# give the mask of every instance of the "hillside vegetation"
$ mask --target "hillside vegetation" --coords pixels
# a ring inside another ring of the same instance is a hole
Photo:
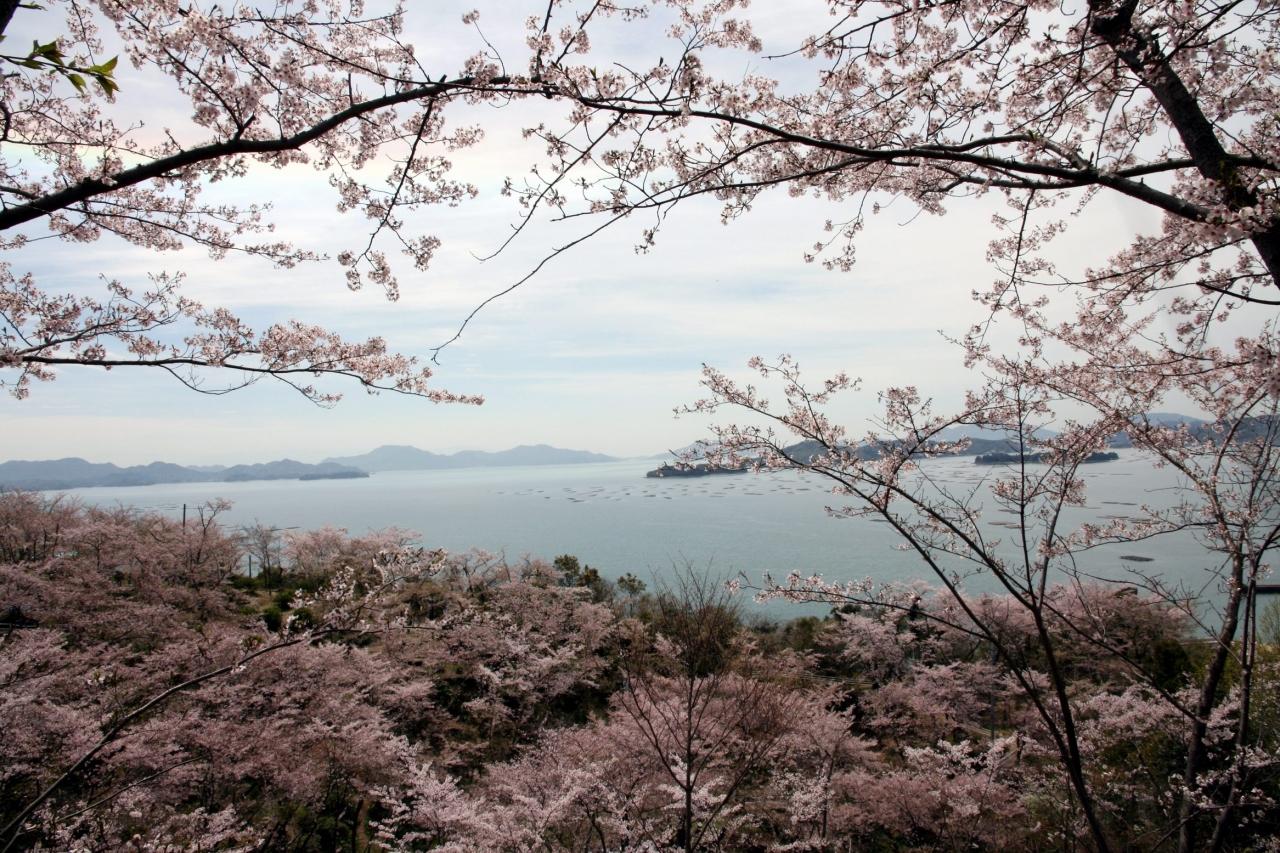
[[[0,497],[0,729],[7,733],[0,771],[0,812],[10,849],[103,850],[988,850],[1072,849],[1081,827],[1043,727],[983,641],[956,627],[942,606],[921,592],[907,609],[848,609],[778,625],[743,618],[732,589],[687,572],[671,588],[650,592],[631,575],[613,584],[573,557],[510,562],[482,554],[450,555],[421,548],[399,531],[356,537],[329,528],[270,542],[255,577],[237,571],[251,543],[216,524],[216,505],[183,525],[161,516],[9,494]],[[1194,675],[1200,653],[1183,617],[1142,597],[1080,588],[1056,593],[1058,619],[1105,630],[1117,654],[1102,658],[1086,643],[1060,645],[1058,663],[1069,669],[1090,780],[1112,836],[1129,849],[1161,849],[1174,818],[1169,806],[1182,750],[1181,722],[1156,692],[1179,692]],[[1278,825],[1275,804],[1276,654],[1269,645],[1252,695],[1254,772],[1247,819],[1231,830],[1229,849],[1263,849]],[[970,600],[992,619],[1017,612],[997,597]],[[999,628],[1012,639],[1036,629],[1011,615]],[[1136,665],[1154,678],[1143,687],[1131,675]],[[1211,726],[1233,732],[1230,711]]]

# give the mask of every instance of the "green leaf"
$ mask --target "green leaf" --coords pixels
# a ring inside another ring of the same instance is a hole
[[[78,91],[83,92],[86,87],[86,81],[82,76],[73,72],[66,75],[68,79],[75,87]]]

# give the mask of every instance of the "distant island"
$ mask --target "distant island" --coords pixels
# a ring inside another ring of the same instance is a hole
[[[737,467],[720,467],[707,464],[690,462],[673,464],[667,463],[646,473],[647,477],[655,478],[699,476],[740,473],[751,468],[749,462]],[[969,443],[964,449],[937,455],[946,456],[965,456],[1006,452],[1016,448],[1009,439],[1000,439],[964,436]],[[782,448],[783,454],[798,465],[807,465],[813,458],[825,455],[827,450],[820,442],[807,440]],[[882,447],[869,444],[862,444],[856,447],[850,448],[850,452],[860,460],[867,461],[878,458]]]
[[[1007,465],[1022,462],[1034,464],[1044,463],[1053,454],[1039,453],[1029,453],[1020,455],[1015,453],[1001,453],[997,452],[977,455],[974,460],[975,464],[984,465]],[[1084,459],[1083,463],[1099,463],[1119,460],[1119,454],[1114,452],[1094,452]]]
[[[540,465],[585,464],[620,461],[615,457],[585,451],[557,448],[544,444],[519,446],[501,452],[463,451],[452,454],[437,454],[414,447],[401,445],[384,445],[362,455],[326,458],[323,463],[348,466],[372,473],[400,470],[423,470]]]
[[[740,473],[749,470],[750,466],[745,464],[738,467],[716,467],[703,463],[699,464],[682,466],[669,464],[664,464],[658,468],[647,472],[645,477],[654,478],[677,477],[697,477],[717,474]]]
[[[976,464],[985,465],[1010,464],[1021,459],[1029,463],[1043,463],[1046,457],[1044,452],[1019,452],[1018,444],[992,430],[976,428],[952,427],[941,432],[938,438],[950,442],[964,440],[966,447],[935,455],[949,457],[973,456]],[[666,463],[646,473],[649,478],[684,477],[739,473],[750,466],[723,468],[696,461],[696,457],[688,463]],[[1213,424],[1193,417],[1167,413],[1152,413],[1147,419],[1154,425],[1172,428],[1185,428],[1193,438],[1212,442],[1215,437]],[[825,455],[827,449],[819,442],[807,440],[783,448],[783,453],[799,465],[805,465],[816,456]],[[1270,421],[1264,417],[1247,420],[1239,432],[1246,439],[1275,434]],[[886,445],[862,444],[847,450],[863,462],[878,458],[884,446],[897,446],[895,441]],[[1114,452],[1094,452],[1084,462],[1099,463],[1119,460],[1119,455]],[[1111,438],[1108,445],[1115,448],[1129,448],[1133,446],[1128,433],[1120,432]],[[698,442],[687,447],[684,452],[696,454],[707,449]],[[1037,438],[1047,438],[1056,434],[1048,430],[1037,430]],[[930,445],[926,444],[921,456],[930,455]]]
[[[165,484],[295,479],[305,481],[368,478],[371,473],[399,470],[424,470],[529,465],[580,464],[618,461],[613,456],[533,444],[499,452],[467,451],[446,455],[437,454],[407,446],[383,446],[360,456],[327,459],[317,464],[284,459],[266,463],[225,466],[186,466],[165,462],[125,467],[109,463],[95,463],[76,457],[53,460],[28,461],[20,460],[0,463],[0,489],[42,491],[95,487],[139,486]]]
[[[936,437],[943,442],[966,441],[965,447],[943,453],[930,450],[928,443],[919,456],[975,457],[975,463],[982,465],[1012,464],[1020,460],[1030,463],[1043,463],[1046,457],[1045,452],[1021,452],[1019,444],[1000,431],[981,427],[954,425],[940,431]],[[645,475],[652,478],[700,476],[739,473],[748,467],[721,468],[697,461],[711,449],[710,443],[699,441],[669,455],[685,457],[689,462],[665,463]],[[1218,441],[1222,432],[1221,425],[1196,417],[1177,413],[1153,412],[1141,417],[1146,424],[1156,427],[1185,430],[1191,439],[1212,444]],[[1234,438],[1240,441],[1261,440],[1280,445],[1280,431],[1274,414],[1244,418],[1234,431]],[[782,452],[798,465],[805,465],[816,456],[823,456],[828,450],[818,441],[808,440],[783,448]],[[866,443],[848,447],[844,450],[864,462],[878,458],[883,448],[900,446],[896,441],[882,444]],[[1133,443],[1129,433],[1122,431],[1110,437],[1107,446],[1120,449],[1133,448]],[[1083,461],[1090,463],[1110,462],[1120,458],[1116,452],[1095,452]],[[1058,434],[1050,429],[1034,430],[1035,439],[1044,440]]]
[[[368,472],[352,469],[342,471],[309,473],[299,476],[297,479],[304,481],[332,479],[346,479],[367,478],[371,475]]]
[[[232,482],[292,479],[306,480],[368,477],[368,472],[330,463],[310,464],[288,459],[265,463],[224,467],[203,466],[199,469],[163,462],[154,462],[147,465],[122,467],[109,463],[93,463],[74,457],[55,460],[33,461],[11,461],[0,464],[0,489],[14,489],[38,491],[93,487],[112,487],[205,482]]]

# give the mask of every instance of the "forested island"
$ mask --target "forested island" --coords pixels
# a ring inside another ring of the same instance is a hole
[[[743,465],[732,467],[723,467],[711,465],[706,463],[678,464],[665,463],[656,469],[651,470],[646,473],[647,478],[665,478],[698,477],[721,474],[743,473],[750,470],[750,465]]]

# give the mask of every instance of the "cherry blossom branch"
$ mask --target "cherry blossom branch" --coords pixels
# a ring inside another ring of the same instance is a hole
[[[66,821],[95,810],[100,806],[112,801],[130,790],[140,787],[157,779],[172,771],[196,762],[202,759],[193,756],[168,766],[158,771],[136,780],[101,797],[78,810],[67,815],[60,816],[62,820]]]
[[[59,191],[46,194],[30,202],[0,210],[0,232],[103,195],[148,181],[179,173],[192,166],[242,155],[278,153],[296,150],[320,138],[346,123],[371,113],[401,104],[424,100],[434,100],[453,93],[485,91],[511,82],[510,78],[495,78],[482,82],[472,77],[460,77],[450,81],[423,85],[354,104],[290,136],[276,139],[233,138],[197,146],[103,177],[86,178]]]

